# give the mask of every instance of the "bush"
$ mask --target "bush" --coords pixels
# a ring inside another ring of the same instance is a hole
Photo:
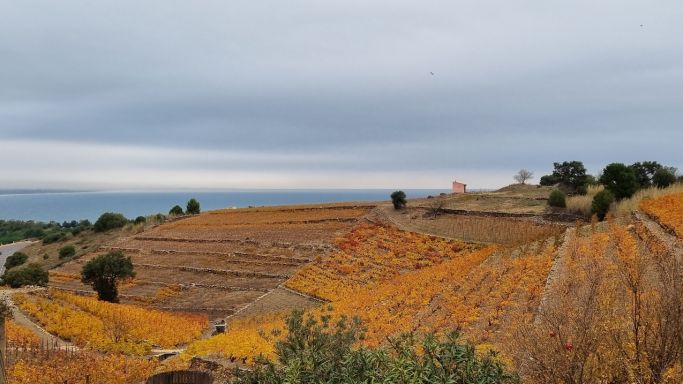
[[[394,208],[397,209],[405,208],[406,206],[406,195],[403,191],[399,190],[394,192],[390,195]]]
[[[14,267],[24,264],[28,259],[28,255],[27,255],[22,252],[15,252],[15,253],[7,257],[7,258],[4,265],[5,269],[8,270]]]
[[[16,268],[6,272],[3,277],[3,282],[13,288],[17,288],[28,285],[47,286],[49,277],[48,273],[40,264],[32,263],[25,267],[16,269]]]
[[[75,246],[71,245],[67,245],[59,249],[59,257],[60,259],[69,258],[75,256],[76,252]]]
[[[114,303],[118,302],[118,290],[117,286],[119,280],[135,276],[134,268],[130,257],[125,257],[121,251],[115,251],[102,255],[98,256],[86,263],[83,267],[81,275],[82,283],[91,285],[98,294],[98,299]]]
[[[180,205],[176,205],[169,210],[169,215],[176,216],[180,216],[184,214],[182,207],[178,206]]]
[[[661,188],[665,188],[675,183],[676,179],[675,170],[670,169],[665,167],[663,167],[656,170],[652,178],[652,182],[656,187]]]
[[[548,205],[552,207],[566,208],[566,194],[563,192],[559,190],[553,190],[550,194],[548,201]]]
[[[287,320],[287,331],[283,340],[276,343],[275,352],[278,359],[277,363],[264,359],[259,360],[253,370],[236,371],[237,376],[233,383],[251,384],[310,383],[465,383],[510,384],[519,382],[518,376],[508,372],[506,367],[492,351],[479,353],[472,344],[462,340],[457,331],[441,337],[428,334],[420,339],[410,334],[390,338],[387,348],[375,348],[356,347],[357,342],[363,338],[363,327],[358,319],[349,320],[343,317],[335,323],[331,322],[330,316],[324,315],[319,321],[312,316],[305,317],[301,311],[295,311]]]
[[[43,244],[49,244],[62,241],[66,239],[66,233],[59,231],[57,232],[53,232],[46,235],[42,240]]]
[[[102,232],[117,228],[120,228],[124,226],[129,222],[121,213],[106,212],[100,216],[94,225],[95,232]]]
[[[542,186],[552,186],[558,183],[560,183],[559,182],[558,178],[552,175],[545,175],[540,178],[539,184]]]
[[[187,202],[186,211],[187,214],[199,214],[200,212],[200,204],[196,199],[192,198]]]
[[[594,196],[593,201],[591,207],[591,213],[596,214],[599,220],[604,220],[609,210],[611,205],[614,201],[614,197],[612,193],[608,190],[604,190],[599,192]]]
[[[142,216],[135,217],[134,224],[143,224],[147,222],[146,217]]]
[[[605,167],[600,178],[600,183],[604,185],[606,190],[608,190],[612,193],[613,197],[619,200],[630,197],[635,193],[639,186],[633,169],[621,163],[612,163]]]

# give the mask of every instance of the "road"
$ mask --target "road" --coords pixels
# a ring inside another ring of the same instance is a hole
[[[4,265],[7,258],[8,257],[18,251],[34,243],[34,241],[22,241],[4,245],[0,245],[0,274],[3,274],[5,270]]]

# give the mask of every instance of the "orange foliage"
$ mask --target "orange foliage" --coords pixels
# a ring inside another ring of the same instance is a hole
[[[432,266],[458,257],[465,252],[478,247],[458,241],[448,240],[400,230],[391,227],[368,224],[361,224],[342,238],[337,239],[337,251],[302,268],[285,283],[287,287],[328,300],[334,301],[362,286],[387,280],[405,272]]]
[[[185,360],[197,355],[238,359],[249,363],[253,363],[253,358],[262,355],[269,358],[274,358],[274,342],[277,338],[277,333],[285,328],[286,313],[272,313],[274,314],[256,316],[242,319],[235,319],[230,322],[226,332],[207,339],[196,341],[189,346],[182,356]]]
[[[122,355],[103,355],[82,351],[74,354],[61,351],[52,351],[29,358],[20,359],[7,367],[8,382],[15,384],[61,384],[65,383],[74,384],[126,384],[143,382],[157,370],[161,367],[160,363],[153,360],[128,358]]]
[[[17,324],[14,320],[6,320],[5,325],[6,338],[8,346],[27,347],[39,345],[41,340],[40,337],[28,328],[22,325]]]
[[[683,238],[683,193],[677,193],[659,197],[654,199],[646,199],[641,201],[640,208],[641,209],[650,215],[654,217],[663,225],[667,227],[676,233],[678,237]]]
[[[94,298],[74,295],[56,290],[49,290],[49,298],[37,297],[30,298],[24,295],[15,295],[15,301],[19,304],[20,308],[34,317],[50,332],[81,346],[87,346],[101,351],[120,352],[130,354],[147,354],[153,345],[169,348],[192,341],[200,336],[208,324],[207,316],[164,312],[130,305],[116,304],[99,301]]]

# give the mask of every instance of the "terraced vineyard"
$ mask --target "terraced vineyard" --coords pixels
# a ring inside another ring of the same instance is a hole
[[[50,272],[50,286],[68,291],[84,293],[93,291],[80,282],[80,272],[83,264],[96,255],[112,250],[119,250],[132,258],[137,274],[135,279],[124,284],[119,291],[123,302],[148,304],[164,310],[206,313],[212,318],[221,318],[235,313],[277,288],[304,264],[329,251],[336,236],[350,229],[372,207],[332,204],[331,205],[232,209],[209,212],[168,223],[135,235],[123,238],[93,253],[65,264]],[[295,307],[306,307],[311,303],[297,295],[278,290],[279,298]]]
[[[456,327],[464,331],[467,337],[479,344],[500,343],[511,331],[512,318],[529,323],[539,304],[556,249],[556,238],[551,238],[519,248],[485,247],[408,232],[385,226],[362,224],[336,241],[338,250],[325,257],[318,258],[302,269],[287,282],[285,286],[331,301],[313,311],[319,315],[360,316],[367,327],[365,345],[376,346],[386,342],[386,337],[404,332],[448,331]],[[285,313],[276,314],[265,319],[259,315],[231,323],[229,333],[194,343],[187,352],[249,360],[258,354],[272,355],[272,328],[282,327]],[[243,343],[250,343],[250,348],[243,347]]]

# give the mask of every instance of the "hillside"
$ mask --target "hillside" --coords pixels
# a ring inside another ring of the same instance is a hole
[[[195,356],[227,368],[254,366],[258,355],[275,357],[274,342],[286,336],[285,321],[292,309],[301,308],[320,318],[359,317],[365,326],[364,347],[384,347],[392,336],[403,333],[445,333],[456,329],[480,351],[495,350],[501,354],[497,357],[529,383],[561,382],[584,375],[594,381],[622,382],[637,375],[651,375],[656,383],[676,383],[682,376],[683,344],[666,340],[683,340],[683,325],[679,314],[683,309],[683,244],[681,233],[683,194],[674,187],[638,201],[635,211],[616,220],[588,224],[552,221],[542,213],[520,213],[498,205],[484,211],[462,210],[435,213],[427,205],[436,198],[408,201],[408,209],[396,211],[385,203],[374,205],[340,204],[218,210],[162,224],[114,232],[108,242],[50,271],[50,290],[16,297],[21,309],[48,330],[87,349],[124,352],[132,358],[165,348],[182,355],[169,361],[182,366]],[[89,297],[92,290],[80,282],[79,273],[84,262],[97,255],[116,249],[131,257],[138,275],[120,287],[123,305],[104,305]],[[491,193],[509,202],[542,198],[542,189],[519,185]],[[206,320],[227,319],[227,333],[211,336]],[[181,324],[180,328],[154,329],[154,321],[140,319],[157,319],[158,324]],[[442,200],[462,201],[462,196],[443,196]],[[467,199],[486,199],[483,194],[470,194]]]
[[[365,206],[323,205],[311,206],[236,209],[213,211],[153,227],[139,233],[127,234],[92,252],[50,271],[50,287],[75,292],[90,292],[91,288],[80,283],[80,270],[87,260],[106,251],[118,250],[131,257],[137,272],[136,278],[123,286],[120,291],[123,302],[149,304],[157,308],[175,311],[205,313],[216,319],[231,315],[273,291],[300,267],[314,258],[329,251],[336,235],[347,230],[372,207]],[[310,302],[301,296],[286,291],[277,293],[293,307],[307,306]]]

